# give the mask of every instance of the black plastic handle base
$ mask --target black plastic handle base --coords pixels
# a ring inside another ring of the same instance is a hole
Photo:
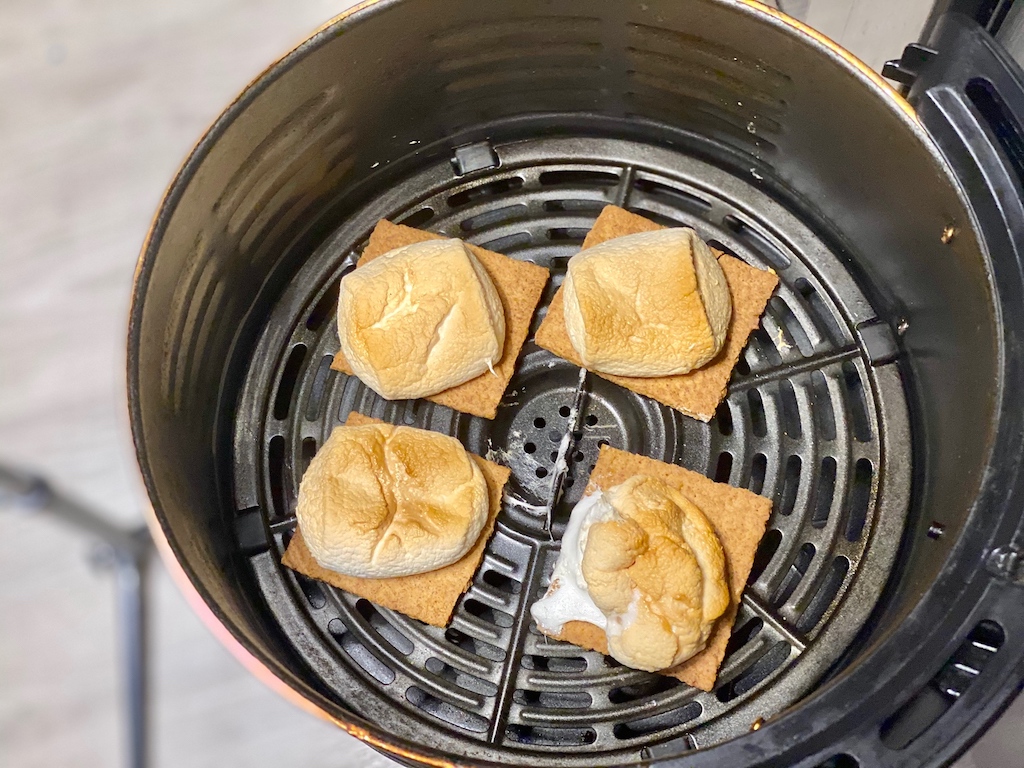
[[[1024,428],[1024,129],[1024,71],[976,20],[956,12],[937,19],[922,45],[909,46],[903,60],[890,64],[910,77],[893,78],[909,86],[908,99],[963,187],[976,218],[975,223],[989,257],[1003,338],[1001,342],[1004,388],[1001,397],[996,453],[1003,458],[985,484],[989,503],[1002,506],[993,540],[1001,541],[977,567],[998,576],[975,614],[1002,622],[1020,614],[1024,598],[1024,568],[996,569],[991,563],[1024,563],[1024,495],[1021,465],[1021,433]],[[1024,686],[1024,646],[1018,633],[1008,632],[1008,647],[1003,649],[997,681],[973,702],[958,701],[945,716],[945,731],[955,734],[953,754],[969,745]]]
[[[920,119],[961,182],[978,218],[982,236],[994,262],[1001,265],[1009,256],[1020,278],[1020,256],[1024,251],[1024,121],[1024,71],[978,23],[961,14],[949,14],[938,21],[926,46],[909,45],[903,61],[909,56],[920,64],[915,68],[908,96]],[[920,53],[923,48],[929,54],[922,60]]]

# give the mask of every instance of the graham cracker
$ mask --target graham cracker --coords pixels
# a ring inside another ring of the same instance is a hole
[[[607,490],[638,474],[655,477],[676,488],[701,509],[714,528],[725,554],[726,574],[731,598],[727,610],[716,622],[705,649],[677,667],[660,673],[707,692],[713,689],[757,548],[765,530],[772,506],[771,500],[746,490],[713,481],[693,471],[649,458],[602,446],[587,488],[588,495],[597,489]],[[561,633],[551,637],[608,655],[605,632],[589,622],[571,621],[565,624]]]
[[[506,331],[502,358],[494,367],[494,374],[488,371],[469,381],[425,398],[430,401],[463,412],[489,419],[494,418],[501,399],[513,374],[517,359],[528,334],[532,318],[550,274],[546,268],[516,259],[466,243],[468,247],[485,268],[495,287],[504,308]],[[373,231],[356,266],[361,266],[396,248],[432,239],[444,239],[444,236],[381,220]],[[340,350],[335,356],[331,368],[349,375],[354,374]]]
[[[309,577],[320,580],[384,607],[394,610],[434,626],[446,627],[459,599],[468,588],[482,559],[501,507],[502,490],[510,475],[508,468],[473,455],[486,480],[490,497],[488,518],[477,542],[463,558],[448,566],[424,573],[400,577],[375,579],[347,576],[321,567],[309,551],[302,537],[301,530],[297,528],[282,559],[284,565]],[[347,418],[346,425],[356,426],[383,422],[354,412]]]
[[[729,379],[750,334],[758,325],[762,314],[779,281],[776,274],[755,268],[717,249],[712,248],[726,276],[732,301],[732,315],[723,349],[709,364],[685,374],[653,378],[627,377],[593,372],[618,385],[658,401],[689,416],[706,422],[710,420],[724,397]],[[620,236],[658,230],[665,227],[611,204],[603,209],[582,245],[586,249]],[[578,366],[583,367],[565,329],[563,310],[563,288],[559,287],[535,336],[538,345]]]

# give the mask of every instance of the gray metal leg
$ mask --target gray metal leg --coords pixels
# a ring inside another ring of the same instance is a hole
[[[146,768],[148,761],[148,733],[146,575],[152,550],[152,542],[146,528],[131,530],[115,525],[91,509],[54,491],[44,479],[19,470],[0,466],[0,507],[9,506],[52,514],[66,523],[99,540],[103,546],[99,563],[111,566],[115,577],[121,651],[127,747],[125,764],[129,768]]]
[[[148,762],[147,649],[146,585],[147,557],[118,554],[115,573],[121,638],[122,680],[127,711],[127,736],[128,744],[127,765],[131,768],[145,768]]]

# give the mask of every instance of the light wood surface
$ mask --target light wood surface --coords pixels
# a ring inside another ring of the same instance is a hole
[[[130,284],[138,249],[163,190],[194,141],[240,89],[278,55],[349,4],[347,0],[4,0],[0,5],[0,460],[31,466],[122,521],[139,521],[144,496],[136,477],[125,417],[123,343]],[[121,753],[113,594],[110,577],[87,566],[88,544],[50,519],[0,512],[0,768],[103,767],[118,765]],[[247,674],[198,622],[159,567],[154,570],[154,766],[382,767],[394,765],[340,731],[293,708]],[[930,0],[780,0],[876,66],[899,53],[927,12]],[[1013,726],[1024,714],[1019,704],[961,764],[961,768],[986,768],[1016,764],[1023,745]]]

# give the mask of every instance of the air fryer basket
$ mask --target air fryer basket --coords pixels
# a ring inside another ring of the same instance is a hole
[[[921,748],[955,698],[967,695],[1013,635],[1011,622],[949,609],[954,602],[986,605],[966,588],[986,542],[971,527],[997,518],[1000,502],[982,503],[1007,395],[1004,312],[974,210],[910,107],[850,56],[752,2],[702,0],[633,2],[381,0],[329,24],[258,79],[204,137],[168,192],[140,261],[130,335],[129,387],[136,444],[161,534],[198,592],[243,648],[305,699],[362,737],[409,760],[541,766],[634,763],[687,755],[687,764],[857,764],[841,742],[868,722],[872,749],[889,761],[957,749],[952,739]],[[777,271],[782,282],[733,377],[726,402],[706,425],[580,371],[529,342],[493,423],[422,401],[384,402],[354,378],[331,371],[338,286],[380,217],[461,238],[551,269],[545,307],[600,208],[613,202],[664,224],[688,226],[751,264]],[[775,499],[716,690],[706,694],[538,635],[527,608],[546,588],[562,529],[603,443],[682,465]],[[297,483],[318,445],[352,411],[455,435],[471,450],[512,467],[501,518],[481,568],[447,631],[428,627],[291,572],[279,563],[293,529]]]

